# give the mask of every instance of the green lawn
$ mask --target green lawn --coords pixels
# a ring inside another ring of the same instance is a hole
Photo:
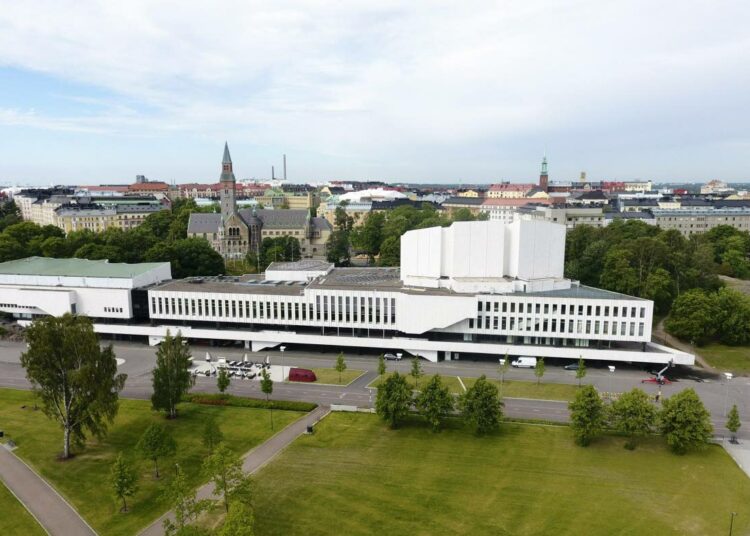
[[[49,481],[69,500],[100,535],[134,535],[168,509],[161,497],[164,485],[174,463],[179,463],[193,485],[201,483],[200,468],[206,453],[200,440],[203,424],[208,417],[215,417],[224,434],[226,443],[235,451],[244,453],[272,435],[268,410],[260,409],[182,404],[179,408],[179,418],[169,422],[161,414],[152,412],[148,401],[122,400],[118,416],[106,439],[101,443],[92,441],[70,461],[62,462],[55,458],[62,449],[62,433],[58,425],[30,407],[34,399],[30,392],[0,389],[0,420],[4,429],[18,444],[17,454],[29,463]],[[171,462],[162,464],[168,475],[157,482],[152,478],[152,465],[137,458],[133,449],[144,429],[153,421],[162,423],[170,429],[178,445],[178,454]],[[111,495],[108,476],[111,464],[118,452],[122,452],[138,466],[140,491],[131,500],[132,508],[130,513],[118,514],[119,507]],[[303,415],[299,412],[273,411],[276,431]]]
[[[510,380],[506,380],[501,384],[500,380],[488,379],[498,387],[503,397],[554,400],[568,401],[573,399],[576,391],[578,389],[577,385],[552,383],[546,383],[542,380],[539,384],[535,382]],[[476,382],[476,378],[461,378],[467,388],[471,386]]]
[[[0,534],[7,535],[42,536],[46,534],[33,517],[0,481]]]
[[[352,369],[348,369],[341,373],[341,381],[339,381],[339,374],[334,368],[313,368],[312,370],[316,375],[317,379],[316,383],[323,384],[347,385],[366,372],[362,370]]]
[[[268,535],[386,534],[391,535],[487,534],[500,535],[702,535],[727,534],[730,512],[736,512],[734,534],[747,534],[750,529],[750,481],[720,447],[712,446],[703,452],[679,457],[668,452],[661,438],[650,439],[633,451],[623,449],[623,438],[607,437],[586,448],[574,446],[568,427],[505,424],[496,436],[480,438],[456,425],[435,435],[422,425],[410,425],[390,431],[376,415],[333,413],[316,426],[315,435],[301,437],[257,475],[256,534]]]
[[[571,401],[577,389],[577,385],[544,383],[543,380],[539,386],[534,382],[509,380],[505,380],[502,387],[502,396],[507,397]],[[465,392],[456,376],[441,376],[442,381],[453,394],[460,394]],[[461,376],[461,380],[467,389],[475,383],[477,378]],[[425,376],[419,379],[419,385],[424,386],[431,376]],[[377,388],[380,383],[380,378],[376,378],[368,387]],[[413,377],[406,375],[407,380],[413,389],[416,388]],[[488,380],[496,384],[500,390],[501,381],[489,377]],[[391,373],[387,373],[384,377],[388,377]]]
[[[707,360],[710,365],[722,371],[730,371],[738,374],[750,372],[750,346],[730,346],[719,344],[710,344],[697,349],[698,353]]]

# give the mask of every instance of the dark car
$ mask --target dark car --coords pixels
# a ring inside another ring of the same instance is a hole
[[[397,360],[401,359],[395,354],[391,353],[385,353],[384,355],[384,359],[389,360]]]
[[[564,369],[567,370],[575,371],[579,370],[579,363],[575,362],[577,363],[572,363],[564,366]]]

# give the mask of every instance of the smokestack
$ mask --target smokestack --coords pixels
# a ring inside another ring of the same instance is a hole
[[[272,166],[272,177],[271,177],[273,181],[275,179],[274,166]]]
[[[286,155],[284,153],[283,158],[283,180],[286,181],[287,177],[287,176]]]

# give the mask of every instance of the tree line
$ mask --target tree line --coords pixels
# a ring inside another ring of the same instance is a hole
[[[0,262],[33,256],[60,258],[80,258],[94,260],[107,259],[111,262],[137,263],[142,262],[171,262],[173,277],[178,278],[200,275],[217,275],[225,273],[223,258],[203,238],[187,238],[187,225],[191,213],[202,211],[193,200],[178,199],[172,203],[172,207],[149,215],[139,226],[125,230],[113,227],[97,233],[89,230],[71,231],[67,235],[59,228],[52,225],[41,226],[31,222],[16,222],[4,227],[0,233]]]
[[[327,260],[339,266],[347,266],[351,264],[352,252],[356,255],[366,255],[370,263],[382,266],[400,266],[400,237],[409,230],[440,226],[445,227],[456,221],[470,221],[487,218],[487,214],[473,215],[467,208],[460,208],[450,215],[445,211],[438,211],[433,205],[426,203],[419,208],[407,205],[398,207],[386,212],[368,212],[360,225],[356,226],[353,218],[345,211],[346,201],[336,208],[334,219],[334,229],[327,243]]]

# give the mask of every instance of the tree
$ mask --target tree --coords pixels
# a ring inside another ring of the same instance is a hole
[[[115,496],[122,501],[121,512],[128,512],[126,498],[134,495],[138,488],[137,483],[137,473],[124,458],[121,452],[112,466],[110,473],[110,480]]]
[[[410,375],[414,378],[415,384],[415,388],[418,389],[419,387],[419,378],[423,376],[423,371],[419,356],[414,356],[411,361],[411,368]]]
[[[400,266],[400,236],[390,236],[382,242],[380,249],[379,266]]]
[[[750,343],[750,308],[750,297],[733,289],[727,288],[722,288],[715,294],[716,306],[719,315],[716,321],[718,337],[722,343],[732,345],[742,345]]]
[[[338,266],[349,266],[351,262],[350,244],[348,231],[336,229],[330,235],[326,247],[326,257],[328,262],[332,262]]]
[[[117,365],[114,352],[111,345],[101,349],[90,318],[66,314],[60,317],[44,317],[33,322],[24,333],[29,348],[21,355],[21,363],[36,395],[40,398],[45,415],[57,421],[63,427],[63,459],[71,457],[71,439],[78,445],[83,445],[87,431],[98,438],[103,437],[117,414],[119,394],[123,387],[127,376],[117,373]]]
[[[203,473],[214,484],[213,495],[221,496],[223,500],[226,513],[229,513],[229,504],[235,489],[245,486],[245,476],[242,469],[242,459],[223,443],[216,447],[212,454],[207,457],[203,463]]]
[[[222,366],[219,370],[217,377],[217,386],[220,392],[224,393],[229,386],[231,381],[228,373],[226,368]]]
[[[267,405],[269,409],[270,413],[272,431],[274,426],[273,423],[273,418],[272,407],[269,400],[270,395],[273,393],[273,381],[268,373],[266,368],[263,368],[261,372],[261,388],[262,392],[266,395]]]
[[[504,377],[510,369],[511,364],[508,353],[506,352],[504,357],[501,361],[498,368],[501,380],[500,395],[502,398],[502,391],[504,387]]]
[[[712,437],[713,431],[709,413],[694,390],[690,387],[664,400],[660,417],[661,431],[666,436],[668,445],[676,454],[684,454],[691,450],[697,450],[706,446]]]
[[[188,346],[184,344],[180,332],[173,338],[168,330],[165,338],[160,345],[157,351],[157,359],[152,378],[153,393],[151,398],[153,409],[167,411],[167,418],[177,418],[177,413],[176,405],[181,401],[183,395],[194,385],[195,379],[189,371],[191,354]]]
[[[537,379],[537,384],[538,386],[545,372],[546,367],[543,358],[540,358],[537,362],[537,363],[534,369],[534,373]]]
[[[140,452],[143,457],[153,462],[155,470],[155,478],[160,479],[158,461],[160,458],[164,458],[172,456],[176,453],[176,443],[172,437],[162,425],[153,422],[145,431],[136,445],[136,450]]]
[[[368,255],[370,264],[380,252],[380,248],[383,241],[383,230],[386,218],[385,212],[369,212],[359,227],[353,229],[351,235],[351,241],[353,246],[358,250]]]
[[[195,522],[200,515],[211,507],[211,500],[197,500],[195,490],[187,481],[184,474],[179,465],[175,465],[175,474],[165,490],[164,496],[174,512],[175,520],[165,519],[163,523],[164,531],[167,536],[192,536],[205,533],[190,524]]]
[[[631,450],[635,448],[639,437],[645,436],[653,430],[657,417],[657,409],[651,402],[648,395],[640,389],[635,388],[630,391],[622,394],[618,399],[613,402],[610,408],[611,421],[613,428],[626,435],[628,439],[625,444],[625,448]]]
[[[732,433],[732,437],[731,442],[736,443],[736,435],[738,431],[741,426],[741,421],[736,403],[730,410],[726,424],[726,428]]]
[[[578,381],[578,385],[580,388],[582,380],[585,378],[587,372],[585,362],[581,355],[579,356],[578,367],[575,375]]]
[[[229,511],[226,517],[223,525],[219,531],[217,536],[254,536],[254,517],[252,509],[243,502],[235,501],[230,504]]]
[[[376,399],[376,411],[391,427],[395,429],[403,418],[408,414],[412,401],[412,392],[408,385],[405,377],[397,372],[395,372],[378,387]]]
[[[477,435],[487,434],[498,429],[500,424],[503,403],[499,396],[497,386],[487,381],[486,376],[482,375],[459,399],[459,403],[465,422],[474,427]]]
[[[205,421],[202,433],[202,444],[208,449],[209,453],[213,452],[217,445],[223,441],[224,437],[222,432],[215,418],[210,418]]]
[[[673,304],[670,316],[666,320],[665,325],[668,331],[677,337],[684,340],[702,344],[714,337],[717,331],[717,320],[720,316],[720,312],[717,307],[716,301],[713,296],[700,289],[692,289],[679,295]]]
[[[573,401],[569,402],[571,425],[576,443],[581,446],[586,446],[590,444],[591,440],[600,434],[605,423],[605,407],[598,393],[594,387],[589,384],[577,390]]]
[[[416,406],[418,410],[430,424],[434,432],[439,431],[442,420],[454,409],[454,400],[446,386],[444,386],[440,376],[436,373],[429,381],[422,392],[416,397]]]
[[[337,360],[335,365],[335,369],[339,374],[339,383],[342,383],[342,374],[347,368],[344,358],[343,351],[338,354]]]
[[[194,237],[168,242],[158,242],[144,254],[144,261],[149,262],[159,261],[170,262],[172,269],[172,275],[176,278],[183,278],[195,276],[221,275],[225,273],[224,261],[220,254],[214,250],[206,239]]]
[[[378,373],[382,383],[382,379],[387,370],[384,355],[381,353],[378,359]]]

